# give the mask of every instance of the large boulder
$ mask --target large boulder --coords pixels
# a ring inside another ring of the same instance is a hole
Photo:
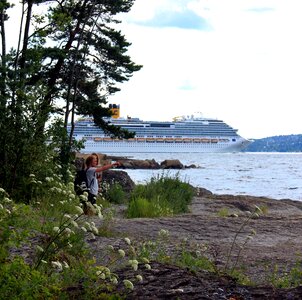
[[[154,159],[150,160],[146,159],[146,160],[126,159],[128,160],[120,160],[118,161],[122,164],[121,167],[127,169],[159,169],[160,167],[160,166]]]
[[[183,169],[184,167],[184,165],[177,159],[173,159],[175,160],[164,160],[160,165],[162,169]]]
[[[102,181],[107,183],[111,185],[114,183],[116,183],[120,184],[124,191],[128,193],[129,193],[134,189],[135,185],[135,184],[128,174],[127,172],[119,170],[107,170],[103,172],[102,177]]]

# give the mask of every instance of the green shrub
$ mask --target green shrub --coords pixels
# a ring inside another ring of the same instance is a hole
[[[137,185],[131,194],[128,209],[128,217],[152,217],[165,216],[182,213],[185,213],[189,211],[188,205],[190,204],[194,195],[194,188],[187,183],[180,180],[177,173],[174,177],[168,177],[163,174],[151,178],[151,180],[144,185]]]
[[[30,266],[24,263],[22,259],[18,258],[9,263],[1,264],[0,267],[0,299],[46,299],[53,295],[54,299],[56,295],[55,289],[50,286],[49,280],[48,276],[30,268]]]
[[[169,203],[160,202],[160,200],[159,199],[155,199],[151,201],[147,199],[142,197],[138,197],[131,200],[128,206],[127,213],[127,217],[130,218],[142,218],[147,217],[151,218],[163,216],[168,216],[173,214],[173,212],[170,208],[168,204]]]
[[[119,204],[120,204],[124,203],[126,198],[126,194],[123,189],[121,185],[118,183],[114,183],[108,187],[108,189],[103,192],[103,197],[104,195],[105,199],[112,203]]]

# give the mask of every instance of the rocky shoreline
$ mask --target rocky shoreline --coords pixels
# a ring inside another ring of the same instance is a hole
[[[226,262],[228,252],[236,234],[248,215],[248,211],[253,211],[256,205],[263,208],[264,213],[257,218],[253,218],[238,237],[238,243],[232,254],[232,259],[236,259],[240,245],[253,229],[256,233],[252,240],[247,243],[240,255],[238,265],[242,267],[243,273],[248,276],[257,287],[238,285],[235,280],[224,276],[219,276],[204,272],[195,273],[167,264],[154,263],[152,271],[141,270],[145,282],[136,286],[133,292],[128,293],[127,299],[302,299],[302,287],[291,289],[277,289],[272,286],[272,276],[280,276],[296,267],[301,258],[302,244],[301,234],[302,230],[302,203],[298,201],[287,200],[277,200],[261,197],[222,195],[216,195],[204,189],[200,189],[198,194],[193,200],[190,213],[177,216],[153,219],[126,219],[123,214],[123,206],[116,207],[117,214],[111,225],[112,232],[118,236],[127,236],[136,241],[155,241],[159,231],[163,229],[169,231],[169,245],[166,250],[168,255],[174,251],[184,240],[195,249],[206,245],[209,253],[216,262],[218,267],[223,268]],[[109,244],[118,245],[120,239],[97,237],[95,241],[90,241],[89,243],[94,253],[101,253],[102,245]],[[119,276],[131,276],[131,270],[123,270]],[[223,217],[218,213],[223,209],[229,213]],[[97,224],[101,227],[101,222],[96,219]]]
[[[231,255],[231,262],[238,260],[238,265],[242,270],[242,274],[248,276],[254,286],[240,285],[232,278],[202,271],[195,273],[174,265],[152,262],[152,270],[139,269],[144,279],[142,283],[136,284],[133,292],[125,291],[122,284],[117,287],[128,299],[238,299],[302,299],[302,287],[287,289],[276,288],[273,284],[279,278],[285,278],[295,267],[299,272],[300,280],[302,285],[302,268],[300,264],[302,252],[302,240],[300,236],[302,231],[302,202],[288,199],[278,200],[263,197],[223,195],[217,195],[205,189],[198,188],[197,193],[192,202],[189,213],[172,217],[135,219],[125,219],[125,205],[114,206],[115,215],[109,227],[113,237],[97,237],[93,240],[87,241],[97,262],[101,259],[104,247],[109,244],[119,247],[122,237],[129,236],[133,241],[140,242],[156,241],[159,231],[163,229],[169,232],[169,238],[165,250],[168,256],[173,254],[185,240],[189,252],[206,246],[209,258],[214,261],[218,269],[223,269],[226,263],[229,251],[236,236],[236,243]],[[125,191],[130,192],[134,187],[134,183],[125,171],[119,170],[109,170],[103,173],[103,180],[108,182],[113,181],[121,183]],[[125,168],[150,168],[154,161],[138,161],[123,157],[105,157],[105,159],[122,161]],[[259,217],[251,219],[238,235],[238,232],[256,206],[262,208],[263,212]],[[134,276],[132,269],[125,269],[117,272],[121,280]],[[242,250],[240,247],[252,231],[256,233],[245,245]],[[102,227],[102,221],[95,219],[96,225]],[[156,163],[156,168],[161,165]]]
[[[178,169],[197,168],[196,164],[185,165],[177,159],[171,160],[167,159],[161,162],[158,162],[154,159],[148,159],[142,160],[121,156],[111,156],[104,154],[97,153],[100,161],[100,165],[104,165],[112,162],[113,161],[119,161],[121,164],[120,168],[123,169]],[[76,157],[75,165],[78,170],[83,166],[85,159],[88,155],[78,153]]]

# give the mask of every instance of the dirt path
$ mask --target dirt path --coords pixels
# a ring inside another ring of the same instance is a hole
[[[270,281],[267,277],[277,265],[280,271],[292,268],[301,257],[302,251],[302,202],[287,200],[276,200],[264,198],[246,196],[214,195],[207,193],[201,194],[195,198],[191,206],[191,213],[169,218],[149,219],[124,219],[121,213],[114,219],[111,230],[121,235],[126,235],[134,239],[148,241],[156,240],[161,229],[168,230],[169,236],[170,250],[173,252],[174,246],[185,240],[190,244],[206,245],[214,253],[218,266],[223,267],[226,261],[228,252],[236,234],[243,223],[248,217],[247,211],[254,211],[256,205],[263,208],[265,213],[258,218],[251,219],[249,224],[237,238],[238,244],[242,244],[253,229],[257,232],[247,244],[239,257],[238,266],[244,265],[244,272],[255,282],[263,285]],[[205,274],[194,275],[188,272],[184,275],[185,271],[165,265],[157,264],[157,274],[161,274],[164,281],[170,283],[172,287],[177,278],[182,281],[177,288],[171,289],[170,297],[164,293],[169,290],[165,284],[161,284],[154,279],[154,274],[143,274],[147,278],[151,276],[150,280],[146,282],[134,292],[129,294],[129,298],[135,298],[148,299],[146,289],[154,289],[149,299],[199,299],[278,299],[281,294],[283,299],[302,299],[302,290],[296,289],[289,291],[275,290],[267,286],[261,290],[237,286],[231,279],[212,278],[209,274],[207,281]],[[209,298],[201,298],[200,289],[194,286],[200,279],[206,284],[215,286],[214,290],[208,290]],[[98,238],[90,244],[95,253],[102,248],[105,244],[118,242],[114,239]],[[192,291],[191,296],[182,292],[172,293],[175,289]],[[228,212],[228,217],[221,217],[221,211]],[[239,247],[232,252],[235,257]],[[231,298],[231,294],[236,296],[238,298]],[[219,285],[223,292],[219,290]]]

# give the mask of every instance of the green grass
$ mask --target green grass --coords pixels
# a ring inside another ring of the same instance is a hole
[[[195,193],[194,188],[187,183],[180,180],[177,173],[174,177],[168,177],[163,174],[151,178],[150,181],[143,185],[137,185],[131,194],[127,212],[128,218],[147,217],[171,216],[176,214],[189,212],[189,205],[191,202]]]

